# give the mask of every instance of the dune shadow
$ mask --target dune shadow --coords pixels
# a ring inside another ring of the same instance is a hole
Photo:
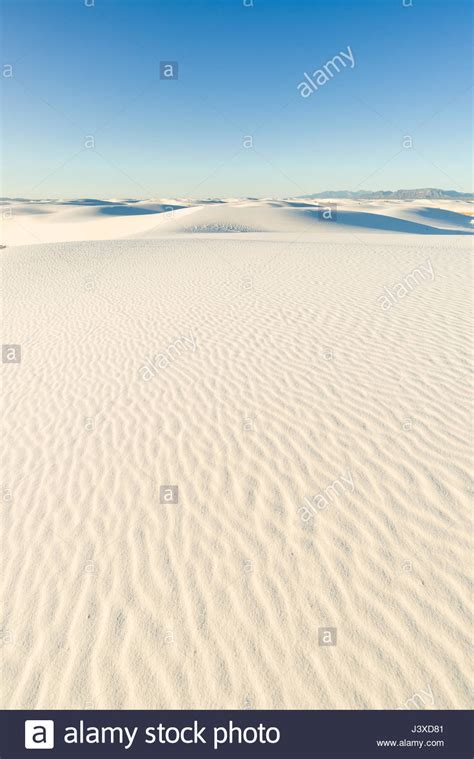
[[[302,201],[285,201],[287,207],[292,208],[299,208],[306,209],[310,211],[313,211],[316,207],[316,210],[318,206],[314,204]]]
[[[58,202],[58,205],[87,206],[114,206],[117,204],[112,201],[109,201],[90,198],[85,198],[83,199],[71,200]]]
[[[14,207],[14,215],[23,215],[27,216],[36,215],[47,215],[53,213],[53,209],[51,207],[43,206],[36,206],[32,204],[24,207]]]
[[[197,205],[219,205],[226,204],[226,200],[214,199],[199,199],[195,201],[196,206]]]
[[[119,216],[151,215],[157,215],[158,211],[136,206],[118,205],[114,205],[112,206],[107,206],[101,207],[99,212],[106,215]]]
[[[417,222],[384,215],[365,212],[337,209],[337,219],[332,221],[325,221],[320,217],[320,213],[317,209],[314,211],[310,210],[304,211],[304,215],[313,217],[314,221],[320,221],[327,224],[359,227],[368,229],[415,234],[440,235],[468,235],[472,233],[467,231],[455,229],[442,229]]]
[[[471,229],[474,227],[471,223],[471,217],[463,214],[459,212],[446,209],[434,208],[421,208],[416,210],[416,214],[421,217],[443,221],[449,223],[457,224]]]

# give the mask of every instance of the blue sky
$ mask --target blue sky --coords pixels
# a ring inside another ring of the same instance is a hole
[[[430,186],[472,191],[471,153],[471,3],[466,0],[412,0],[412,7],[404,7],[402,0],[265,0],[245,0],[132,0],[87,0],[3,0],[3,73],[2,81],[4,160],[3,195],[33,197],[143,197],[289,196],[334,189],[392,189]],[[350,45],[356,65],[342,69],[308,98],[301,97],[296,85]],[[160,81],[160,61],[179,61],[178,81]],[[94,136],[95,148],[84,147],[89,135]],[[410,136],[413,148],[402,147],[405,136]],[[5,63],[13,66],[12,77],[5,76]]]

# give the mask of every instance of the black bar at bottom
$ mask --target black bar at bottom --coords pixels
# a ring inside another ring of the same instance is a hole
[[[472,714],[467,711],[341,711],[267,711],[155,711],[145,710],[101,711],[36,711],[13,710],[0,712],[0,759],[32,758],[31,750],[44,749],[47,753],[41,756],[56,756],[62,759],[137,757],[172,757],[176,759],[198,757],[256,757],[273,758],[311,757],[325,759],[368,759],[386,757],[438,757],[444,759],[473,759]]]

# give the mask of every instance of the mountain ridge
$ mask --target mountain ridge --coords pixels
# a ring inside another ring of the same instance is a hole
[[[319,198],[325,198],[358,199],[364,200],[377,199],[396,199],[403,200],[426,199],[474,199],[473,193],[463,193],[453,190],[446,190],[435,188],[420,188],[418,189],[400,189],[393,191],[389,190],[369,191],[360,190],[356,191],[341,190],[335,191],[324,191],[307,195],[299,196],[307,199]]]

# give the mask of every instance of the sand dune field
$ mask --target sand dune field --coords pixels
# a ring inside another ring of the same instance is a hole
[[[369,234],[389,232],[401,232],[413,234],[472,234],[472,203],[461,200],[432,201],[428,200],[402,201],[385,201],[321,200],[280,200],[270,199],[263,201],[230,199],[226,201],[171,199],[152,201],[83,199],[78,201],[4,201],[2,205],[2,232],[1,243],[8,246],[71,241],[115,239],[126,237],[146,237],[153,238],[178,234],[209,233],[281,233],[290,235],[337,234]]]
[[[324,220],[321,201],[94,201],[14,202],[3,204],[3,344],[21,346],[21,360],[3,362],[2,584],[5,601],[2,610],[2,708],[343,708],[469,708],[469,555],[471,220],[469,203],[337,201],[337,221]]]

